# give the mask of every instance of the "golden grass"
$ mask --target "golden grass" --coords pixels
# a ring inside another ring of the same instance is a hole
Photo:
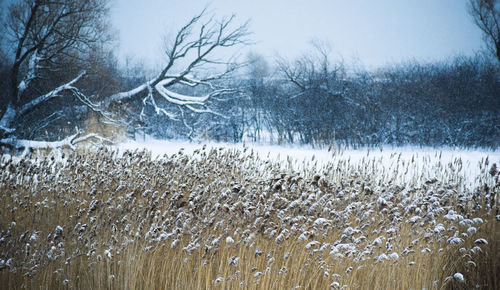
[[[251,152],[222,149],[201,150],[190,156],[181,153],[152,160],[148,152],[125,152],[122,156],[106,148],[65,154],[62,159],[34,156],[18,160],[3,155],[0,164],[0,257],[3,261],[0,271],[0,288],[83,289],[256,289],[423,289],[463,288],[500,289],[500,224],[493,199],[498,200],[498,174],[489,174],[485,169],[481,187],[466,192],[456,176],[441,180],[399,185],[389,177],[374,177],[377,170],[374,164],[352,164],[345,162],[318,170],[295,170],[291,167],[260,159]],[[457,272],[463,274],[465,282],[452,277]],[[449,240],[455,236],[460,239],[456,245]]]

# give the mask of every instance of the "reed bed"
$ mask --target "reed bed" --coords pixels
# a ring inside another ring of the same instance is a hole
[[[295,160],[276,162],[259,156],[250,149],[203,148],[188,155],[181,150],[177,154],[153,158],[148,151],[120,151],[106,147],[67,152],[55,151],[45,154],[30,154],[20,157],[5,155],[0,158],[0,288],[85,289],[356,289],[500,289],[500,251],[499,174],[496,165],[485,158],[479,165],[481,173],[467,180],[460,158],[444,164],[437,156],[416,156],[411,161],[398,159],[397,155],[390,155],[390,161],[368,157],[353,163],[346,154],[332,149],[332,160],[318,167],[313,159],[299,165]]]

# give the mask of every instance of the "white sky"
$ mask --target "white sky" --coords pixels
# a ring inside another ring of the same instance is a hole
[[[123,58],[127,55],[140,58],[149,64],[156,64],[162,59],[161,46],[163,37],[166,33],[173,34],[194,15],[202,10],[208,4],[209,10],[220,17],[235,13],[239,22],[251,20],[250,30],[254,33],[250,39],[256,43],[240,52],[254,51],[272,58],[277,53],[286,57],[296,57],[310,48],[309,41],[315,38],[326,41],[332,46],[334,58],[342,56],[347,63],[357,60],[368,68],[374,68],[387,64],[413,59],[426,61],[437,60],[459,54],[470,55],[484,47],[479,29],[473,24],[466,10],[466,0],[278,0],[214,0],[210,1],[178,0],[115,0],[112,10],[112,22],[119,33],[120,46],[119,55]]]

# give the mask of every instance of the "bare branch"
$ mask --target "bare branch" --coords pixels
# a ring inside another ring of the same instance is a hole
[[[186,125],[185,110],[198,114],[207,113],[225,117],[209,108],[207,103],[211,98],[226,94],[235,93],[235,90],[221,87],[215,83],[243,66],[241,64],[235,64],[231,59],[223,61],[210,59],[212,55],[219,49],[231,47],[246,43],[246,38],[248,34],[248,22],[233,28],[235,15],[216,21],[213,16],[205,20],[205,9],[199,14],[195,16],[179,30],[166,50],[167,62],[159,74],[155,77],[131,90],[115,94],[104,100],[101,106],[109,108],[114,103],[120,103],[141,97],[143,107],[139,115],[139,120],[144,120],[146,111],[145,106],[151,105],[156,113],[164,115],[171,120],[182,121]],[[226,67],[223,71],[199,78],[195,76],[200,69],[206,67],[218,67],[222,65]],[[180,85],[193,88],[202,86],[205,93],[201,95],[193,95],[176,92]],[[169,113],[166,108],[159,103],[165,103],[178,108],[178,113]],[[173,68],[178,67],[178,63],[184,65],[173,74]],[[185,126],[190,129],[190,137],[193,132],[193,127]]]

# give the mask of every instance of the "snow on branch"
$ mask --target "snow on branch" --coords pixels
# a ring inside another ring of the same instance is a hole
[[[69,88],[69,89],[77,99],[89,108],[95,112],[100,114],[102,116],[110,123],[114,124],[118,124],[120,122],[111,117],[110,113],[105,110],[101,108],[96,104],[89,100],[90,99],[77,88],[73,87]]]
[[[110,122],[115,124],[119,122],[112,118],[109,112],[90,101],[90,99],[79,90],[75,85],[79,80],[83,78],[86,72],[82,71],[79,75],[70,81],[58,87],[43,95],[37,97],[25,104],[17,108],[10,104],[7,107],[0,120],[0,136],[5,137],[9,135],[15,131],[15,123],[17,119],[22,117],[36,107],[47,101],[57,97],[63,97],[62,92],[70,92],[82,103],[94,111],[100,114]],[[47,125],[42,122],[42,127]]]
[[[120,102],[123,100],[129,99],[139,94],[151,86],[155,79],[153,79],[131,90],[124,92],[117,93],[113,95],[108,98],[107,99],[104,104],[105,106],[109,106],[112,102]]]
[[[95,139],[103,143],[115,144],[114,143],[111,139],[105,138],[95,133],[91,133],[84,136],[72,139],[71,144],[75,145],[78,143],[80,143],[90,139]]]
[[[165,108],[160,107],[154,97],[160,96],[162,100],[172,105],[181,107],[195,113],[212,113],[217,114],[207,107],[207,103],[211,97],[230,93],[236,91],[218,86],[213,82],[225,77],[239,68],[242,64],[236,64],[232,60],[222,61],[211,59],[215,51],[224,48],[236,46],[247,42],[246,38],[249,34],[248,29],[248,22],[238,26],[233,27],[235,15],[216,21],[213,16],[204,21],[205,15],[205,9],[202,12],[191,19],[188,23],[181,28],[166,49],[167,62],[159,74],[155,77],[131,90],[115,94],[103,101],[102,106],[108,108],[111,104],[134,99],[142,94],[142,105],[151,105],[157,114],[163,114],[173,120],[179,120],[183,118],[185,112],[180,108],[180,115],[167,112]],[[209,92],[201,96],[183,94],[173,91],[174,85],[181,85],[190,87],[203,86],[207,88]],[[225,70],[216,74],[200,78],[193,77],[198,69],[208,66],[215,67],[226,65]],[[141,120],[145,115],[144,106],[139,114]],[[178,73],[172,73],[175,67]]]
[[[61,92],[68,90],[76,89],[73,85],[84,76],[86,72],[82,71],[77,77],[67,83],[62,85],[47,93],[34,99],[21,107],[17,113],[18,115],[22,115],[26,113],[35,107],[44,102],[50,99],[57,97],[59,97]]]
[[[204,103],[210,96],[210,94],[200,97],[190,96],[177,93],[174,92],[165,88],[164,85],[166,83],[170,80],[166,79],[161,81],[155,86],[155,88],[165,99],[171,103],[178,105],[198,104],[200,105]]]
[[[148,95],[142,101],[144,106],[148,105],[148,101],[153,107],[157,115],[161,113],[168,117],[170,119],[174,121],[178,121],[177,117],[172,113],[167,112],[164,108],[162,108],[157,105],[153,95],[153,90],[151,86],[149,86],[148,89]],[[142,121],[145,116],[145,108],[143,107],[140,114],[140,118]]]
[[[114,144],[114,142],[109,139],[94,133],[88,134],[84,136],[78,137],[79,133],[75,134],[67,137],[59,141],[39,141],[19,139],[1,139],[0,144],[12,148],[18,148],[23,149],[26,151],[32,149],[45,149],[68,148],[74,150],[76,144],[86,141],[90,139],[95,139],[102,143]]]
[[[16,129],[11,128],[11,124],[13,120],[14,120],[16,116],[16,112],[14,108],[13,108],[11,104],[9,104],[6,109],[1,119],[0,120],[0,132],[3,131],[7,133],[12,133]]]
[[[14,132],[12,125],[16,118],[25,114],[40,104],[49,100],[56,97],[59,97],[62,92],[68,90],[72,91],[77,90],[73,85],[77,82],[84,76],[86,72],[82,71],[77,77],[45,94],[36,98],[29,102],[19,108],[14,108],[11,103],[7,107],[5,112],[0,120],[0,133],[10,133]]]
[[[37,67],[38,69],[38,64],[40,60],[40,58],[38,55],[38,49],[36,49],[31,56],[28,65],[28,69],[24,77],[18,85],[18,99],[28,87],[32,80],[33,80],[37,78],[36,71]]]

